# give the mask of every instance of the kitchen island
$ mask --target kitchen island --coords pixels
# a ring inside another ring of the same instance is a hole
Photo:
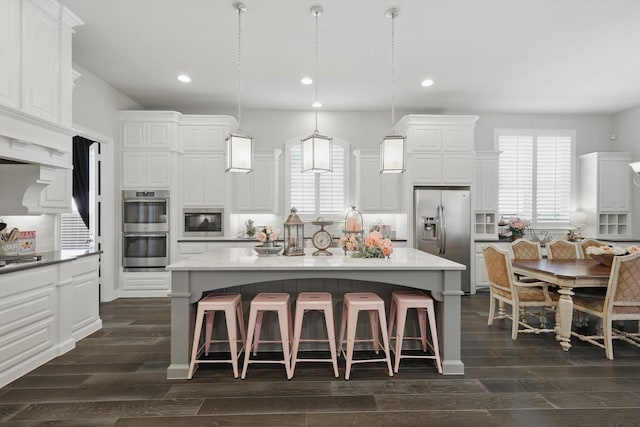
[[[283,281],[312,281],[316,279],[336,279],[339,283],[362,282],[372,282],[425,290],[430,292],[436,303],[443,374],[447,375],[464,374],[464,366],[460,357],[460,316],[461,272],[466,266],[411,248],[397,248],[390,259],[366,259],[344,256],[341,249],[332,249],[334,256],[326,257],[311,257],[311,250],[307,250],[306,256],[288,257],[282,256],[258,257],[252,248],[222,248],[186,259],[167,266],[171,274],[171,360],[167,372],[167,379],[187,379],[196,308],[196,303],[207,292],[261,283],[274,283],[282,292]],[[341,294],[334,293],[334,307],[341,307]],[[310,291],[316,290],[311,285]]]

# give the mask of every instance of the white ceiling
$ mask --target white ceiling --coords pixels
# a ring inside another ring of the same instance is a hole
[[[242,107],[248,109],[309,110],[314,97],[314,87],[300,85],[300,77],[314,74],[314,18],[309,9],[319,3],[325,10],[319,21],[319,96],[325,110],[389,111],[391,107],[391,20],[384,15],[389,7],[400,7],[396,22],[396,109],[408,112],[597,113],[615,113],[640,105],[640,0],[243,0],[249,10],[242,17]],[[215,109],[237,109],[237,14],[230,0],[61,0],[86,22],[76,30],[73,41],[74,62],[98,76],[146,108],[206,113]],[[176,75],[185,72],[194,79],[188,86],[177,81]],[[437,82],[430,88],[422,88],[419,83],[428,76]]]

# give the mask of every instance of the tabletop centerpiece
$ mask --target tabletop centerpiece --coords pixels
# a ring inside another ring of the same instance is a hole
[[[350,234],[346,234],[340,238],[340,244],[347,255],[347,252],[351,252],[351,256],[355,258],[390,258],[390,256],[393,252],[393,244],[390,239],[384,238],[379,231],[372,231],[363,239],[362,243],[359,242],[357,236]]]
[[[276,242],[278,238],[278,231],[271,226],[260,226],[257,230],[255,234],[257,240],[263,243],[262,244],[254,247],[255,252],[257,252],[259,257],[260,256],[276,255],[284,248],[281,246],[277,246]]]
[[[640,248],[634,245],[627,248],[625,248],[618,246],[610,246],[605,245],[601,246],[591,246],[585,249],[585,253],[600,263],[604,265],[611,266],[615,256],[620,256],[640,252]]]

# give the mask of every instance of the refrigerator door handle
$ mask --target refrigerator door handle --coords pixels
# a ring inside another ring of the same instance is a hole
[[[437,208],[436,217],[436,239],[437,243],[438,255],[442,255],[443,253],[443,243],[442,236],[443,238],[442,229],[442,217],[441,212],[442,206],[438,204]]]
[[[444,206],[439,206],[439,220],[441,236],[441,254],[444,255],[446,251],[446,231],[445,214],[445,210]]]

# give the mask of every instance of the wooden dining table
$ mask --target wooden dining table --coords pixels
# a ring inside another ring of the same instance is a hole
[[[513,273],[537,279],[557,286],[560,297],[558,303],[559,323],[556,327],[556,337],[564,351],[568,351],[571,346],[570,342],[573,308],[573,302],[574,288],[606,288],[609,280],[611,267],[604,265],[592,259],[561,260],[557,259],[542,259],[538,260],[512,260]]]

